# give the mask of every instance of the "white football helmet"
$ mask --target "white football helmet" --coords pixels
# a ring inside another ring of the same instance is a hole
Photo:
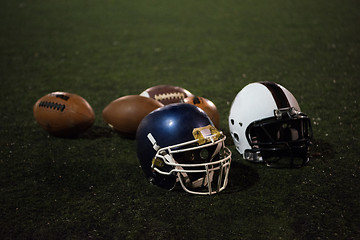
[[[282,86],[276,83],[270,82],[257,82],[246,85],[236,96],[231,107],[229,117],[229,129],[238,153],[242,154],[244,159],[254,162],[265,162],[268,166],[279,167],[283,166],[298,167],[305,165],[309,160],[309,151],[310,141],[312,137],[312,130],[310,120],[306,114],[301,112],[299,105],[292,93]]]

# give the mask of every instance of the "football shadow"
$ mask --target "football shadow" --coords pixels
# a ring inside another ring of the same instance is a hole
[[[119,136],[123,138],[131,140],[135,140],[135,138],[136,136],[132,134],[127,134],[119,132],[110,128],[111,127],[93,126],[85,132],[78,135],[76,138],[87,139],[109,138],[116,136]]]

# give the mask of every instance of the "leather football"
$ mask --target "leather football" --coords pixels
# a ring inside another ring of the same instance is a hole
[[[135,135],[139,124],[144,117],[154,110],[163,106],[163,104],[153,99],[138,95],[127,95],[129,96],[124,96],[117,99],[108,104],[102,111],[102,116],[104,120],[110,127],[119,132],[130,136]]]
[[[93,125],[95,119],[95,115],[93,110],[89,103],[85,99],[78,95],[65,92],[52,92],[40,98],[33,107],[33,114],[36,121],[42,128],[52,135],[60,137],[71,137],[76,135],[85,131]]]
[[[174,103],[178,103],[182,102],[183,99],[187,97],[192,96],[192,93],[182,87],[170,85],[158,85],[149,88],[143,91],[140,95],[154,99],[162,103],[162,104],[166,105]]]
[[[213,123],[218,130],[220,122],[219,115],[216,105],[211,101],[210,100],[203,97],[191,96],[184,99],[183,102],[186,103],[194,105],[200,108],[206,113]]]

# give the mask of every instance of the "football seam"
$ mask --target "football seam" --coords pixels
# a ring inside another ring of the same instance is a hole
[[[65,110],[66,106],[65,104],[55,103],[57,102],[45,101],[41,101],[38,106],[40,108],[48,108],[63,112]]]
[[[159,101],[167,99],[181,99],[185,98],[185,94],[180,92],[174,92],[170,93],[158,94],[154,95],[154,99]]]

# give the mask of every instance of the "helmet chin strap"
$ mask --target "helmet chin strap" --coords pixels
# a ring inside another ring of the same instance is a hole
[[[206,167],[207,171],[206,174],[207,172],[206,176],[200,178],[194,181],[191,181],[187,173],[185,172],[179,172],[177,173],[178,177],[178,180],[176,181],[180,181],[181,185],[184,185],[188,187],[194,188],[209,187],[211,193],[211,184],[213,180],[214,175],[214,171],[209,171],[208,167]],[[221,149],[223,143],[221,142],[222,143],[218,143],[216,148],[209,162],[211,162]],[[179,166],[176,168],[183,170],[183,168]],[[185,182],[181,181],[184,180],[185,180]]]
[[[223,146],[224,142],[219,142],[217,145],[217,146],[212,156],[211,155],[210,163],[214,158],[220,151]]]
[[[209,183],[211,184],[214,175],[214,171],[211,171],[210,173],[209,171],[206,177],[202,177],[194,181],[191,181],[187,173],[183,172],[178,172],[178,180],[184,188],[185,187],[193,189],[196,188],[207,187]],[[185,182],[182,181],[185,180]]]

